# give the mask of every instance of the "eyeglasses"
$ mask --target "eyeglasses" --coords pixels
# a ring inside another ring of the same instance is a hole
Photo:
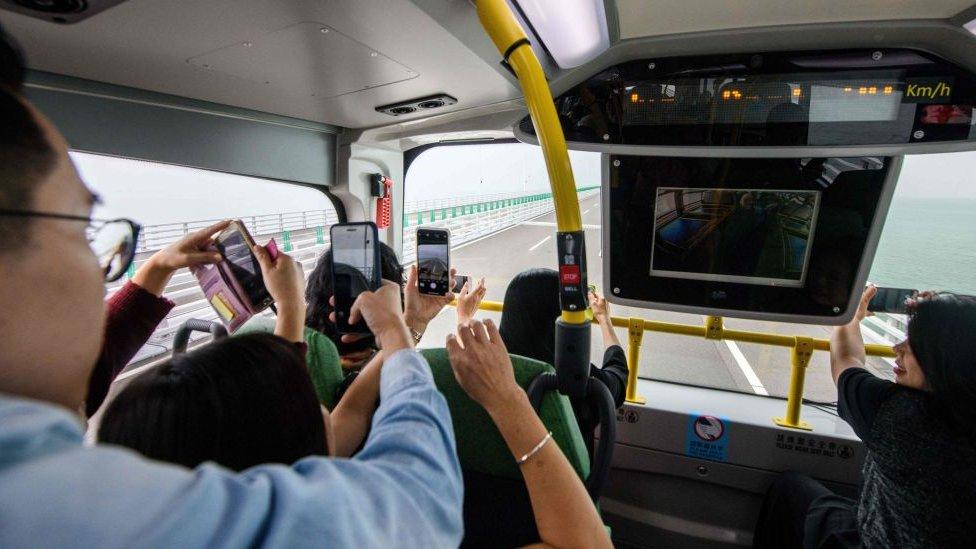
[[[129,219],[122,218],[110,220],[99,220],[81,216],[54,213],[8,210],[0,210],[0,216],[43,218],[85,222],[88,226],[86,233],[89,244],[98,261],[106,282],[116,281],[123,275],[132,263],[135,255],[137,239],[141,229],[140,225]]]

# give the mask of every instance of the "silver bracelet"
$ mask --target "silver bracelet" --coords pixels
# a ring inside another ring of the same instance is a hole
[[[552,438],[552,432],[550,431],[534,448],[517,460],[517,465],[521,465],[523,464],[542,449]]]

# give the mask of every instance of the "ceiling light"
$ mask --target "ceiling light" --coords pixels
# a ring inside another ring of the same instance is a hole
[[[557,64],[563,68],[571,68],[579,66],[591,60],[609,47],[609,37],[603,0],[516,0],[523,13],[539,36]]]

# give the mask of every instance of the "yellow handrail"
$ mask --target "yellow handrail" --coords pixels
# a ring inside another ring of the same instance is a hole
[[[721,317],[707,317],[703,325],[694,325],[647,320],[636,318],[611,317],[612,326],[628,329],[628,363],[629,373],[626,402],[643,404],[646,400],[636,394],[641,338],[636,335],[642,331],[657,332],[714,339],[792,348],[790,389],[787,398],[787,414],[773,419],[776,424],[786,427],[810,430],[810,426],[800,420],[800,406],[802,401],[806,368],[814,351],[830,351],[830,341],[826,339],[726,329]],[[893,358],[896,354],[891,346],[876,344],[864,344],[866,356]],[[499,312],[503,311],[503,304],[495,301],[482,301],[478,309]],[[450,304],[456,306],[456,301]]]
[[[530,45],[524,31],[516,20],[505,0],[477,0],[476,5],[479,20],[500,53],[512,68],[518,79],[543,152],[550,180],[556,216],[557,232],[582,231],[582,224],[576,192],[576,187],[563,131],[556,112],[553,98],[541,66]],[[563,321],[572,324],[584,324],[587,320],[585,310],[573,311],[563,310],[561,314]]]

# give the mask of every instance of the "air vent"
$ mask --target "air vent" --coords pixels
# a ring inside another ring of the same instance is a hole
[[[435,109],[450,105],[456,104],[457,100],[453,97],[445,94],[438,94],[440,95],[429,96],[377,107],[376,111],[388,114],[392,116],[399,116],[416,112]]]
[[[68,24],[80,21],[121,3],[126,0],[0,0],[0,9],[6,10],[60,24]]]

